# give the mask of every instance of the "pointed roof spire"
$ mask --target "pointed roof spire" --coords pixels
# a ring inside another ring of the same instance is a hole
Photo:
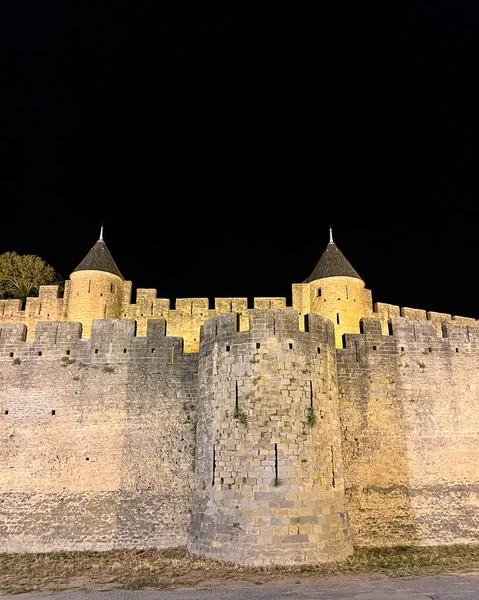
[[[102,223],[99,239],[86,256],[74,270],[73,272],[91,270],[107,272],[119,276],[122,280],[124,279],[109,251],[103,239],[103,225]]]
[[[330,240],[326,248],[320,258],[313,271],[309,277],[302,282],[304,283],[308,283],[319,279],[338,276],[346,276],[361,279],[361,278],[333,241],[332,233],[332,229],[330,226]]]

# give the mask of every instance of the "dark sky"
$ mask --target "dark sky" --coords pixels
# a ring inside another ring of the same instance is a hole
[[[105,240],[124,277],[140,288],[156,288],[162,298],[242,296],[291,296],[291,285],[308,277],[327,244],[331,224],[336,243],[373,292],[373,301],[479,318],[478,257],[478,109],[479,3],[430,1],[365,3],[317,2],[315,11],[299,3],[221,2],[90,2],[0,0],[0,252],[36,253],[67,278],[97,240],[102,222]]]

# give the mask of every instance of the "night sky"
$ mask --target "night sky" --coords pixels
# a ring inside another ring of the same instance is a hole
[[[372,291],[373,301],[479,318],[478,237],[478,109],[479,3],[434,1],[360,3],[318,2],[315,12],[301,3],[221,2],[94,2],[0,1],[0,253],[38,254],[66,279],[98,239],[102,223],[104,239],[124,277],[136,288],[155,288],[161,298],[283,296],[291,303],[291,285],[309,277],[327,244],[331,225],[335,242]]]

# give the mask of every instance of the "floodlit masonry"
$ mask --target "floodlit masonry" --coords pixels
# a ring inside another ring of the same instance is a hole
[[[240,564],[267,565],[307,564],[343,560],[359,546],[473,544],[479,541],[477,513],[479,505],[478,451],[479,325],[472,319],[372,302],[371,293],[331,238],[308,280],[292,285],[292,307],[282,298],[256,298],[250,309],[245,298],[219,298],[211,308],[207,299],[177,299],[173,310],[168,299],[156,299],[156,290],[137,290],[136,304],[130,304],[132,284],[124,280],[101,236],[67,281],[61,299],[55,286],[42,286],[38,298],[28,298],[23,310],[20,301],[0,300],[0,552],[37,552],[185,546],[194,554]]]

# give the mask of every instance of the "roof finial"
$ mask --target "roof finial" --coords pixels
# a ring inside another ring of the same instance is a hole
[[[330,239],[329,243],[334,243],[333,240],[332,232],[332,228],[331,225],[329,229],[330,233]]]
[[[103,223],[101,226],[99,241],[103,241]]]

